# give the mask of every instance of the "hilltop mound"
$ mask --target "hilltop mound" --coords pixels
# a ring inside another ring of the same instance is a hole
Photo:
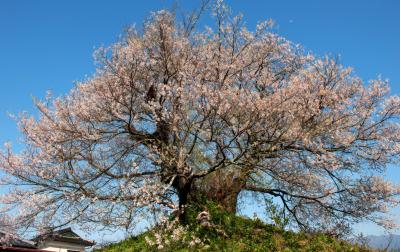
[[[189,212],[187,221],[187,225],[183,226],[172,220],[163,225],[138,235],[117,243],[109,245],[97,250],[105,252],[146,251],[361,251],[374,251],[367,248],[363,248],[342,240],[337,239],[325,234],[310,234],[302,232],[285,231],[271,224],[266,224],[259,220],[254,220],[228,213],[223,211],[215,204],[208,204],[206,211],[196,208],[187,209]]]

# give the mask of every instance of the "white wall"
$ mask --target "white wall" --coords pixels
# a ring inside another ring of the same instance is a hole
[[[82,245],[73,244],[64,242],[52,241],[46,241],[40,244],[39,243],[39,248],[42,249],[55,252],[67,252],[67,250],[71,250],[83,252],[85,247]]]

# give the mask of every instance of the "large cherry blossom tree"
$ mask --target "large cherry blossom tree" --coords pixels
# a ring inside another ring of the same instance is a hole
[[[340,230],[352,223],[368,220],[384,225],[388,224],[384,212],[397,203],[398,187],[385,180],[382,175],[388,165],[398,161],[400,148],[400,126],[396,120],[400,112],[400,98],[389,94],[388,82],[379,79],[364,83],[361,79],[329,57],[316,57],[274,33],[270,21],[259,23],[253,31],[247,29],[241,16],[232,16],[223,4],[217,3],[212,12],[215,25],[202,31],[194,26],[199,16],[193,15],[185,22],[178,22],[175,16],[166,10],[153,13],[140,30],[130,29],[122,40],[108,48],[101,48],[96,53],[97,70],[93,76],[79,83],[67,95],[35,102],[40,114],[37,118],[23,113],[17,119],[23,135],[24,150],[16,154],[7,144],[0,156],[3,183],[11,187],[1,198],[3,223],[35,231],[74,223],[131,228],[137,218],[147,216],[149,212],[175,210],[184,222],[185,207],[203,198],[215,201],[228,211],[236,212],[239,193],[247,191],[274,196],[297,227],[313,230]]]

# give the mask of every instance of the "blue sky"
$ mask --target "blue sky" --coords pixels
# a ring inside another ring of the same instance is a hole
[[[102,45],[109,45],[118,39],[124,28],[133,23],[140,24],[150,11],[172,6],[173,1],[161,0],[134,1],[110,0],[91,0],[85,1],[71,0],[57,1],[1,0],[0,6],[0,143],[9,140],[15,141],[18,136],[18,132],[15,122],[8,117],[7,113],[17,113],[21,111],[34,112],[32,104],[32,96],[43,98],[48,90],[52,90],[55,95],[66,93],[72,87],[74,82],[91,75],[94,70],[92,55],[94,49]],[[342,64],[354,67],[356,73],[365,80],[380,76],[390,79],[393,94],[400,94],[400,20],[399,16],[400,0],[340,0],[330,1],[310,0],[306,1],[290,0],[271,1],[267,0],[248,0],[246,1],[226,1],[234,12],[243,12],[249,27],[254,27],[257,21],[272,18],[276,23],[276,31],[281,35],[296,43],[303,45],[306,50],[310,50],[319,55],[329,53],[334,56],[340,55]],[[369,234],[379,234],[383,231],[371,225],[361,224],[358,229]],[[400,171],[395,167],[390,167],[387,176],[391,180],[400,182]],[[197,6],[198,1],[181,1],[180,6],[185,9]],[[393,214],[399,214],[400,210],[395,210]]]

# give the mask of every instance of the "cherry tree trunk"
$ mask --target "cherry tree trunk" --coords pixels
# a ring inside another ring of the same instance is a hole
[[[208,175],[194,185],[194,195],[200,195],[208,200],[214,201],[221,207],[228,212],[235,213],[236,211],[238,196],[240,192],[245,186],[245,181],[243,176],[239,172],[233,171],[220,171],[218,170]]]

